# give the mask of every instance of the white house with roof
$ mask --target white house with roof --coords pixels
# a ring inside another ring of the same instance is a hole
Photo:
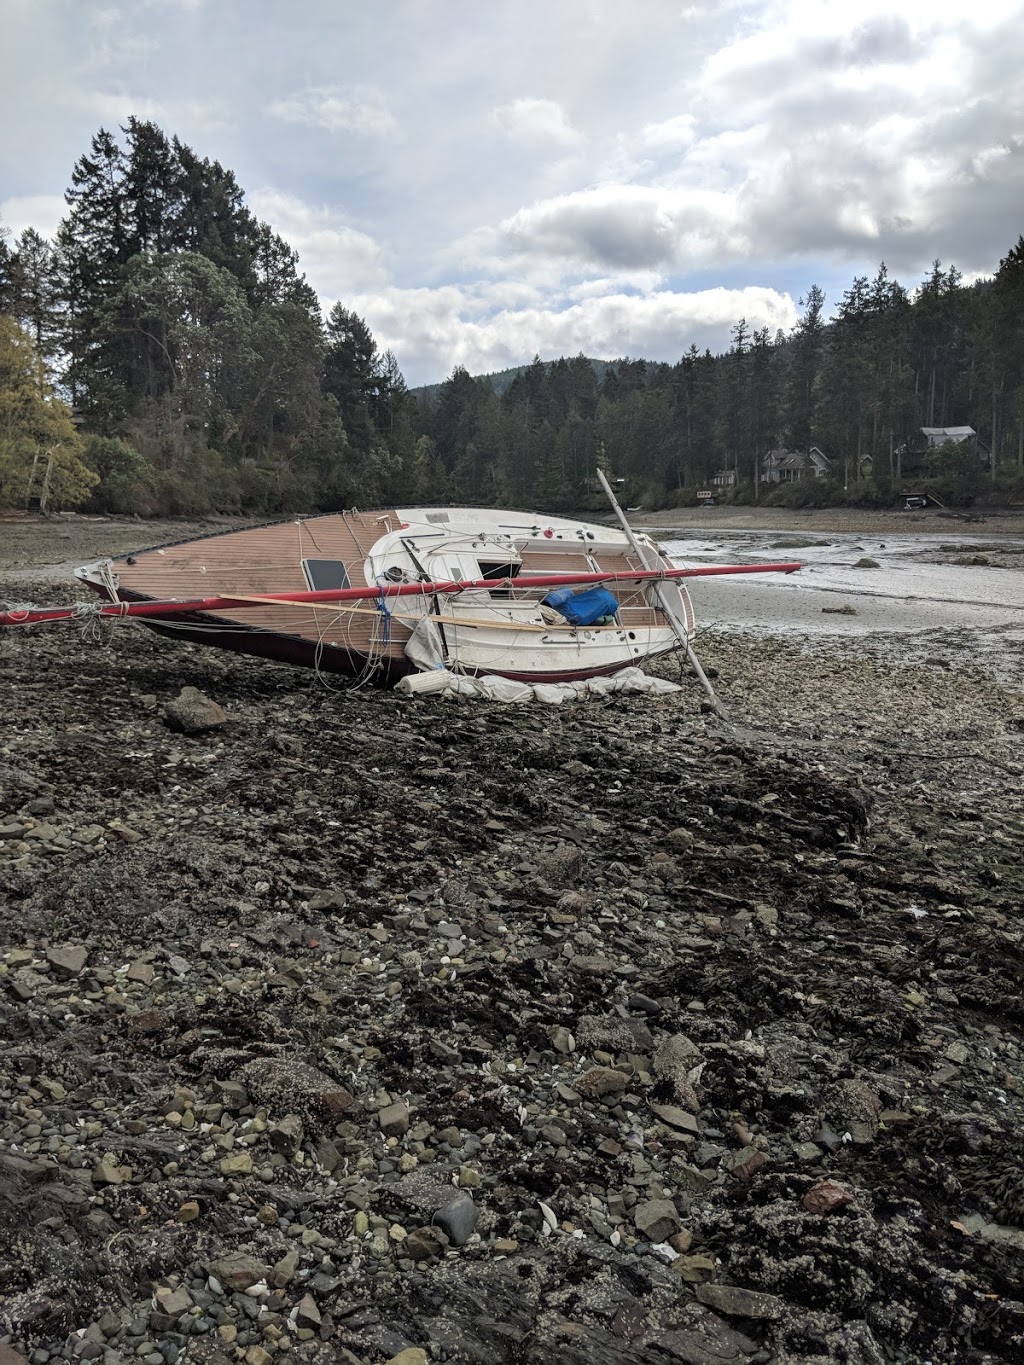
[[[928,447],[937,447],[949,442],[957,442],[977,439],[977,432],[970,426],[949,426],[947,427],[924,427],[920,429],[926,440]]]
[[[795,481],[807,478],[828,478],[832,472],[832,461],[816,446],[811,446],[807,452],[796,452],[783,448],[770,451],[763,459],[761,465],[761,482],[776,483]]]

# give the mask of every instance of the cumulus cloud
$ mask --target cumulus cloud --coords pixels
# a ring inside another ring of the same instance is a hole
[[[125,124],[132,115],[142,120],[151,120],[158,123],[166,117],[167,108],[159,102],[128,91],[93,91],[84,93],[79,98],[79,106],[84,112],[98,120],[101,125],[108,126]]]
[[[0,225],[9,229],[12,238],[18,236],[25,228],[32,227],[45,239],[50,239],[55,235],[60,222],[68,211],[63,195],[29,195],[11,197],[0,202]]]
[[[739,232],[735,202],[716,191],[661,189],[627,184],[609,186],[557,197],[520,210],[499,226],[498,242],[508,250],[527,255],[552,255],[577,263],[624,270],[658,270],[676,266],[683,258],[702,264]]]
[[[268,114],[285,122],[322,128],[332,133],[344,132],[376,137],[393,137],[398,131],[398,124],[390,112],[382,93],[374,88],[358,86],[352,87],[330,86],[303,90],[272,100],[268,106]]]
[[[648,124],[641,128],[636,144],[643,149],[663,151],[672,151],[684,148],[692,143],[695,138],[696,116],[692,113],[683,113],[659,122]]]
[[[258,217],[269,222],[299,253],[301,267],[321,297],[336,298],[383,282],[385,277],[380,246],[367,234],[349,225],[331,208],[311,206],[295,196],[277,190],[263,189],[249,195],[249,204]]]
[[[962,7],[911,1],[893,15],[888,4],[865,0],[852,16],[841,6],[793,2],[781,18],[768,10],[752,30],[719,47],[706,61],[693,87],[702,109],[702,134],[687,152],[676,176],[728,184],[741,203],[752,249],[775,256],[826,253],[834,259],[858,260],[868,250],[906,269],[918,269],[930,256],[967,254],[967,268],[980,266],[1010,230],[1005,207],[1007,185],[1022,189],[1020,157],[1013,154],[1024,132],[1024,92],[1006,64],[1024,41],[1024,15],[1019,6],[1000,3],[965,17]]]
[[[492,110],[492,117],[511,139],[554,143],[564,147],[571,147],[581,141],[581,135],[569,122],[561,105],[551,99],[529,98],[520,98]]]
[[[723,346],[738,315],[754,326],[785,327],[793,307],[785,291],[871,271],[880,259],[911,285],[937,255],[972,277],[991,271],[1017,238],[1024,192],[1024,6],[1020,0],[987,0],[971,9],[958,0],[728,0],[724,3],[592,0],[581,6],[520,0],[473,7],[446,29],[420,0],[394,0],[384,29],[378,11],[326,5],[293,5],[285,25],[269,0],[238,6],[115,0],[60,7],[8,0],[10,50],[25,54],[7,73],[10,107],[37,109],[30,158],[16,120],[0,121],[0,175],[8,224],[52,230],[64,210],[59,195],[87,141],[86,118],[112,127],[131,113],[150,117],[237,172],[241,184],[272,187],[251,196],[254,208],[299,249],[302,267],[323,298],[359,307],[416,382],[441,377],[457,360],[481,369],[564,350],[673,357],[690,341]],[[729,286],[764,284],[759,296]],[[223,106],[204,114],[214,93]]]
[[[660,290],[642,296],[612,291],[559,306],[560,300],[510,307],[495,306],[500,295],[491,298],[485,290],[445,286],[434,289],[388,289],[356,297],[351,304],[367,321],[381,345],[393,349],[410,384],[431,382],[460,364],[477,374],[528,362],[535,353],[547,358],[581,353],[611,359],[632,355],[673,362],[693,343],[716,350],[727,346],[732,325],[743,315],[752,327],[789,330],[797,321],[797,310],[791,297],[768,288],[712,289],[689,293]]]

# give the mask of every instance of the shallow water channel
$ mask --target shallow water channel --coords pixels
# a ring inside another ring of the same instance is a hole
[[[932,658],[958,664],[972,662],[1002,681],[1024,686],[1024,538],[962,534],[890,535],[883,539],[847,534],[789,536],[767,531],[717,531],[710,536],[696,528],[668,527],[651,529],[677,563],[684,565],[800,561],[799,573],[700,580],[690,584],[699,624],[721,630],[808,637],[809,642],[857,645],[881,655]],[[878,567],[854,567],[862,560],[873,560]]]

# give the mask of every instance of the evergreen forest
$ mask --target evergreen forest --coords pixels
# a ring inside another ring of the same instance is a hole
[[[957,269],[939,264],[910,292],[880,265],[873,278],[856,277],[829,315],[821,288],[808,287],[799,322],[787,336],[735,321],[728,351],[718,356],[681,340],[676,364],[630,359],[602,363],[580,355],[477,378],[458,366],[442,384],[410,392],[392,353],[380,350],[364,321],[340,301],[324,316],[292,246],[251,212],[235,175],[147,121],[131,118],[118,135],[100,129],[71,172],[66,215],[52,241],[28,227],[15,239],[0,226],[0,506],[27,506],[44,481],[49,507],[155,515],[238,513],[257,516],[409,503],[511,505],[571,512],[603,504],[592,483],[597,462],[625,480],[627,500],[654,508],[692,504],[717,475],[720,497],[741,501],[887,504],[908,487],[931,487],[956,504],[1024,499],[1024,236],[1011,246],[990,278],[966,285]],[[760,479],[769,451],[814,448],[830,459],[833,477],[773,485]],[[921,427],[973,426],[979,440],[926,449]]]

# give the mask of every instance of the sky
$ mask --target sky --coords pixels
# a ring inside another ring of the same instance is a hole
[[[297,248],[303,270],[327,309],[338,300],[364,317],[381,349],[391,348],[410,386],[441,381],[459,364],[476,374],[566,354],[675,361],[691,345],[726,350],[734,323],[790,331],[809,287],[819,283],[833,308],[856,274],[873,275],[881,261],[910,288],[940,259],[971,279],[991,274],[1024,230],[1024,1],[1016,0],[551,0],[134,0],[0,0],[0,221],[15,234],[30,225],[49,237],[61,219],[72,167],[98,129],[145,117],[235,172],[253,210]]]

